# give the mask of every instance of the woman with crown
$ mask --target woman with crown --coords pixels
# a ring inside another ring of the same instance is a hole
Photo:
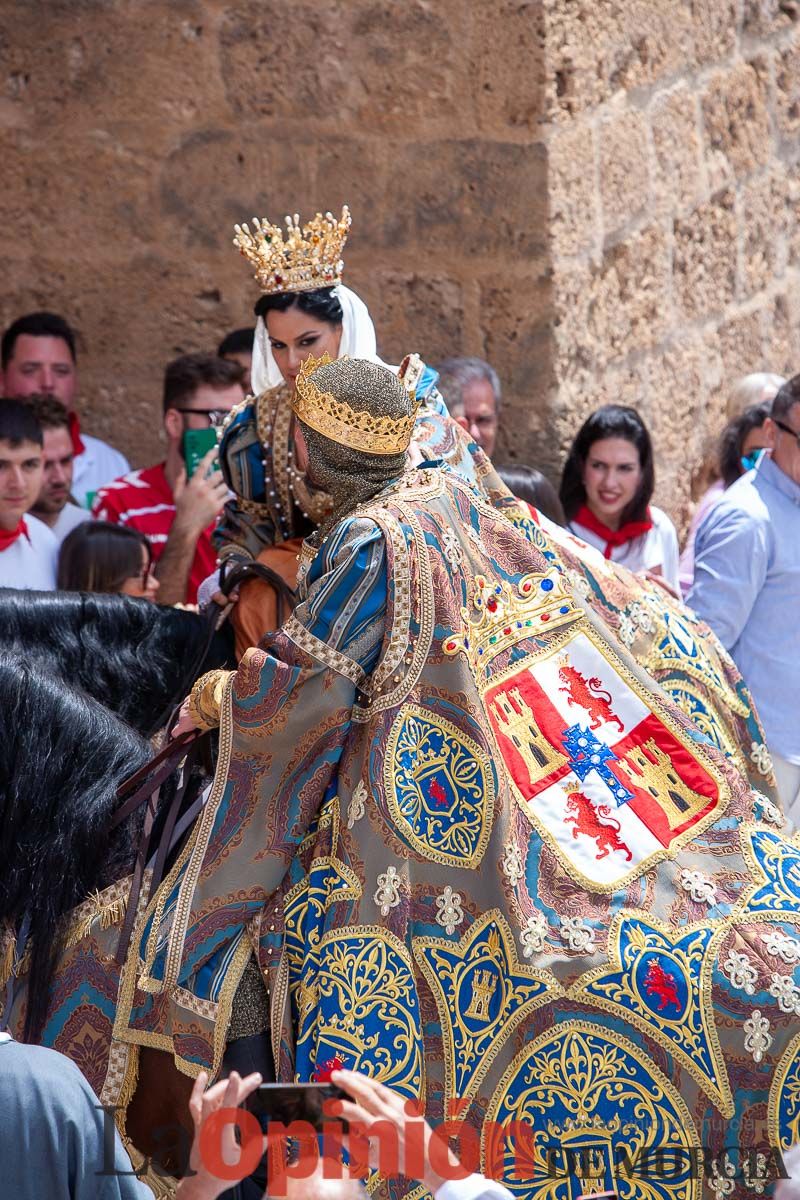
[[[257,321],[252,364],[253,395],[233,411],[225,423],[220,446],[220,461],[225,479],[237,498],[229,504],[214,537],[221,560],[234,568],[228,575],[228,587],[244,579],[233,617],[239,653],[276,628],[292,601],[301,541],[325,517],[331,502],[323,490],[309,486],[305,473],[297,469],[291,432],[291,398],[302,362],[310,356],[347,357],[378,361],[375,329],[366,305],[356,293],[342,283],[344,248],[351,222],[349,209],[344,205],[340,218],[319,213],[302,226],[298,215],[286,217],[286,229],[255,218],[252,233],[247,225],[236,225],[234,243],[253,266],[261,295],[255,306]],[[432,412],[447,412],[435,390],[436,373],[420,366],[415,390]],[[239,565],[253,560],[257,567]]]
[[[330,496],[331,510],[306,543],[298,606],[279,632],[246,653],[237,671],[220,677],[220,767],[197,831],[137,927],[137,950],[125,966],[116,1029],[123,1042],[173,1044],[183,1070],[218,1069],[217,1008],[203,991],[205,962],[229,945],[232,963],[251,945],[271,990],[273,1054],[282,1078],[326,1078],[339,1067],[357,1068],[423,1105],[433,1123],[453,1117],[487,1173],[500,1175],[519,1200],[575,1200],[583,1190],[663,1200],[699,1200],[704,1183],[722,1195],[731,1179],[758,1194],[776,1167],[772,1148],[797,1140],[800,1042],[792,972],[800,950],[800,850],[773,825],[742,777],[690,725],[591,613],[575,602],[558,565],[445,464],[407,465],[418,402],[393,373],[373,361],[307,361],[292,393],[299,467]],[[409,1181],[372,1179],[372,1194],[392,1200],[421,1195]]]

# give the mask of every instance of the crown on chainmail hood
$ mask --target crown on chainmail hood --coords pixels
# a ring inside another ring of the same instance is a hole
[[[314,485],[325,490],[333,498],[333,511],[311,540],[317,542],[337,523],[359,506],[365,503],[403,473],[406,463],[406,451],[412,433],[416,401],[392,370],[367,360],[344,358],[320,365],[310,362],[304,366],[307,397],[312,390],[340,416],[351,413],[355,427],[377,427],[385,440],[387,430],[394,426],[403,436],[388,439],[398,448],[392,453],[375,453],[332,438],[303,421],[303,399],[299,387],[293,400],[293,407],[307,446],[309,459],[308,476]],[[330,425],[331,431],[346,439],[346,425]]]

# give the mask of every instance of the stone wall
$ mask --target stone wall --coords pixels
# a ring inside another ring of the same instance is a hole
[[[578,421],[595,405],[613,398],[638,403],[653,426],[659,454],[659,500],[680,518],[705,431],[719,424],[731,380],[750,369],[792,370],[798,324],[800,149],[800,41],[793,0],[279,0],[0,0],[0,125],[3,135],[1,322],[37,305],[63,311],[80,331],[82,405],[88,428],[118,442],[139,465],[159,454],[159,397],[163,364],[179,352],[213,348],[223,332],[249,321],[255,293],[245,264],[229,242],[234,221],[350,204],[355,221],[347,254],[347,279],[370,304],[387,360],[415,348],[432,362],[453,351],[487,356],[499,368],[507,394],[500,451],[555,470]]]
[[[652,428],[658,455],[657,499],[678,519],[684,517],[691,469],[701,456],[708,433],[717,431],[725,415],[731,382],[754,370],[800,371],[798,282],[800,278],[800,237],[797,220],[800,195],[800,7],[791,0],[631,0],[618,4],[584,0],[546,0],[546,128],[553,280],[553,416],[562,452],[582,417],[602,402],[616,401],[638,405]]]
[[[547,377],[546,164],[538,132],[543,93],[538,5],[511,0],[440,0],[0,0],[0,119],[4,148],[0,214],[4,287],[0,308],[2,323],[36,305],[63,311],[80,331],[82,404],[89,429],[112,438],[140,465],[158,454],[160,383],[165,362],[183,351],[213,348],[228,329],[250,323],[256,292],[246,264],[231,244],[234,221],[350,205],[354,222],[346,255],[346,279],[368,301],[379,332],[379,349],[390,362],[415,349],[432,361],[456,351],[497,359],[517,412],[522,411],[534,445],[547,400],[537,381]]]

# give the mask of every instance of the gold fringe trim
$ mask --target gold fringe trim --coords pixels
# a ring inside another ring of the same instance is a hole
[[[4,987],[8,981],[14,969],[16,946],[16,939],[9,929],[5,929],[4,934],[2,956],[0,956],[0,987]]]
[[[99,893],[95,893],[89,900],[91,907],[89,912],[77,920],[67,932],[62,949],[67,950],[88,936],[95,922],[99,920],[100,930],[106,930],[123,921],[126,913],[128,900],[126,895],[121,896],[107,903],[103,903]]]

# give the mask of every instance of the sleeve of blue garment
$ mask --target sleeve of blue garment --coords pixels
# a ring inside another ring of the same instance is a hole
[[[365,675],[370,674],[377,663],[383,638],[387,591],[387,575],[385,541],[379,528],[372,520],[355,518],[341,523],[323,545],[311,566],[304,590],[304,598],[295,610],[292,621],[286,626],[290,637],[298,625],[319,643],[346,656],[358,664]]]
[[[695,572],[693,584],[686,602],[715,632],[726,649],[730,651],[738,640],[751,612],[767,573],[769,556],[769,534],[765,525],[750,514],[721,502],[708,513],[697,534],[695,548]]]

